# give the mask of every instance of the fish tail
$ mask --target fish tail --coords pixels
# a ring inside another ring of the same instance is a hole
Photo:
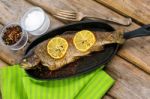
[[[123,28],[119,28],[121,29],[116,30],[114,34],[114,39],[116,43],[123,44],[125,40],[123,37],[124,33],[124,29]]]

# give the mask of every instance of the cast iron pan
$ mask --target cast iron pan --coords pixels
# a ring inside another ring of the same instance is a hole
[[[28,74],[32,77],[33,77],[37,79],[47,80],[52,79],[58,79],[78,75],[89,72],[107,64],[117,52],[119,48],[122,45],[116,44],[109,44],[111,45],[106,45],[103,51],[93,53],[87,56],[83,57],[76,61],[67,65],[60,69],[55,71],[49,71],[47,67],[44,67],[40,64],[36,67],[32,69],[26,70],[27,74]],[[62,27],[60,27],[45,34],[41,36],[34,41],[30,44],[25,52],[24,58],[25,57],[31,56],[30,55],[36,46],[37,45],[41,42],[48,39],[61,34],[67,31],[78,31],[86,29],[93,31],[105,31],[110,32],[115,31],[115,29],[109,25],[105,23],[96,21],[91,21],[83,21],[66,25]],[[127,39],[134,38],[132,37],[146,36],[150,35],[150,25],[146,25],[136,30],[130,32],[124,33],[124,38]]]

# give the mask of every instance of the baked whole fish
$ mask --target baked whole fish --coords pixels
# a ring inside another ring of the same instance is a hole
[[[96,40],[96,41],[92,47],[87,51],[86,52],[82,52],[76,49],[73,43],[73,39],[76,32],[74,31],[69,31],[60,35],[59,36],[67,40],[69,46],[67,51],[64,57],[60,59],[55,59],[50,56],[47,51],[47,45],[50,39],[44,41],[36,46],[33,51],[31,55],[26,58],[22,60],[21,65],[24,69],[30,69],[36,66],[38,66],[38,64],[43,64],[41,65],[46,66],[50,69],[48,70],[56,70],[72,62],[73,62],[81,57],[85,56],[93,52],[99,51],[103,50],[104,45],[108,44],[117,43],[121,44],[124,43],[123,34],[123,30],[121,29],[118,30],[113,32],[106,32],[92,31],[95,36]],[[72,32],[73,33],[68,33],[68,32]]]

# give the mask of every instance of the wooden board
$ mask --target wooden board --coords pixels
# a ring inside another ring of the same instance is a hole
[[[16,60],[15,62],[16,58],[15,56],[14,58],[14,53],[12,53],[9,49],[5,47],[0,44],[0,59],[4,61],[9,64],[10,63],[15,64]],[[4,25],[0,24],[0,30],[2,30],[3,26]]]
[[[79,11],[85,14],[86,15],[98,17],[113,17],[117,18],[121,20],[125,20],[125,18],[101,5],[91,0],[81,0],[83,1],[77,0],[71,0],[73,1],[67,0],[59,0],[55,1],[51,0],[48,1],[44,0],[26,0],[28,1],[35,4],[40,7],[45,8],[46,11],[48,12],[52,11],[50,10],[53,6],[54,7],[62,9],[67,9],[74,10],[78,12]],[[118,54],[118,55],[127,60],[136,65],[140,68],[149,73],[150,73],[150,63],[146,60],[150,59],[149,51],[150,49],[149,43],[150,37],[143,37],[141,38],[137,38],[127,41],[125,45],[122,49]],[[140,27],[140,26],[134,23],[132,25],[128,27],[124,27],[122,26],[122,28],[125,28],[126,32],[129,31],[131,31]],[[112,26],[116,28],[116,29],[121,27],[115,24],[111,24]],[[147,58],[142,58],[145,57]],[[140,41],[142,42],[139,42]]]
[[[51,0],[48,1],[44,0],[26,0],[33,4],[37,6],[40,6],[41,7],[51,14],[53,10],[53,9],[57,8],[55,9],[60,9],[73,11],[85,13],[83,14],[86,16],[101,18],[107,19],[109,18],[110,20],[110,18],[114,19],[118,21],[118,23],[126,23],[124,22],[129,21],[129,19],[121,16],[107,9],[107,10],[106,9],[105,7],[100,6],[95,2],[91,0],[86,1],[88,2],[84,1],[74,0],[73,1],[67,0],[62,0],[64,1],[60,0],[55,1]],[[95,8],[99,8],[102,10],[93,9]],[[105,12],[104,12],[105,10],[107,11]],[[106,15],[107,13],[107,17]],[[60,21],[62,21],[61,19]],[[108,13],[109,12],[111,13]]]
[[[129,40],[124,44],[123,48],[119,51],[118,55],[123,58],[135,65],[140,68],[146,72],[150,74],[150,60],[149,62],[150,58],[150,37],[139,37],[141,38],[137,38],[130,40]]]
[[[108,93],[110,95],[117,99],[148,99],[149,96],[150,98],[150,76],[146,74],[146,73],[142,71],[137,68],[136,68],[131,64],[116,56],[113,59],[107,67],[106,70],[115,80],[116,78],[116,82],[115,84]]]
[[[105,95],[102,99],[115,99],[109,95]]]
[[[144,24],[150,24],[150,19],[149,21],[150,15],[150,0],[95,0],[98,2],[110,8],[123,15],[131,17],[138,22]]]
[[[0,61],[0,68],[4,66],[5,66],[9,65],[1,60]]]

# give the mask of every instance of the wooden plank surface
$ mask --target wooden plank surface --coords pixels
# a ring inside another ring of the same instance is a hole
[[[1,8],[0,19],[1,20],[0,23],[3,24],[7,24],[9,22],[9,18],[11,20],[15,20],[14,19],[13,13],[14,15],[13,11],[11,11],[10,12],[9,7],[2,3],[0,3],[0,10]],[[8,17],[11,16],[13,17]],[[1,2],[1,1],[0,0],[0,2]]]
[[[137,38],[130,40],[129,40],[124,44],[123,48],[119,51],[118,55],[123,58],[132,63],[146,72],[150,74],[150,60],[149,62],[150,58],[150,37],[139,37],[141,38]]]
[[[116,79],[116,83],[115,84],[108,93],[108,94],[112,96],[116,99],[148,99],[150,96],[150,76],[146,74],[146,73],[139,69],[134,67],[134,66],[126,61],[125,61],[119,57],[115,56],[113,59],[110,63],[106,68],[106,70],[112,77]]]
[[[123,15],[131,17],[138,22],[142,23],[143,24],[150,24],[150,19],[149,21],[150,15],[150,0],[95,0],[102,4],[109,7],[110,8],[121,14],[123,14]]]
[[[118,99],[146,99],[150,94],[150,85],[149,87],[150,76],[137,68],[133,65],[124,60],[119,57],[116,56],[109,65],[106,69],[108,73],[116,79],[117,81],[115,85],[108,93],[109,95],[104,97],[104,99],[112,99],[112,97],[114,97]],[[69,9],[83,12],[85,14],[104,17],[112,16],[123,20],[125,19],[124,17],[101,5],[96,2],[92,0],[71,0],[73,1],[67,0],[56,0],[58,1],[50,0],[36,0],[37,2],[41,1],[41,4],[45,4],[47,7],[54,6],[58,8],[65,9]],[[135,64],[141,68],[144,68],[145,70],[149,70],[150,63],[146,60],[150,60],[149,53],[150,47],[148,46],[150,38],[148,37],[143,37],[141,38],[137,38],[127,41],[123,48],[122,48],[118,54],[118,55]],[[34,6],[23,0],[12,0],[8,1],[6,0],[2,0],[4,1],[0,1],[1,11],[7,12],[7,14],[3,13],[5,15],[3,16],[0,15],[0,21],[3,25],[13,20],[17,20],[18,20],[18,16],[17,18],[16,15],[20,16],[19,15],[20,12],[24,12],[27,8]],[[57,20],[50,16],[51,20],[52,20],[51,24],[52,24],[50,29],[63,25],[63,23]],[[12,54],[16,57],[16,52],[2,50],[4,49],[0,47],[1,51],[4,56],[9,56],[11,55],[4,52],[8,52]],[[137,24],[133,23],[132,25],[128,27],[123,27],[128,31],[133,30],[139,27]],[[120,26],[112,24],[110,24],[116,28],[116,29],[120,27]],[[5,20],[4,16],[7,16],[7,20]],[[20,55],[19,53],[17,57],[21,57],[21,53]],[[14,15],[13,19],[11,17]],[[146,57],[148,59],[143,59]]]
[[[37,6],[40,6],[41,7],[51,14],[52,9],[54,8],[68,10],[72,10],[77,12],[81,12],[85,14],[83,15],[87,15],[91,17],[102,17],[107,19],[108,18],[112,18],[112,17],[119,20],[117,21],[120,22],[118,21],[122,22],[126,21],[129,19],[124,17],[123,17],[118,14],[113,12],[113,11],[110,10],[105,7],[101,6],[92,0],[86,0],[88,1],[80,0],[71,0],[73,1],[67,0],[55,0],[57,1],[51,0],[26,0],[29,2]],[[102,9],[100,10],[96,10],[98,9]],[[96,7],[97,9],[95,9]]]
[[[20,22],[20,20],[23,15],[26,11],[32,7],[35,7],[33,5],[28,2],[25,1],[27,0],[5,0],[0,3],[2,3],[8,6],[9,7],[9,11],[6,13],[9,13],[13,11],[15,13],[14,17],[15,17],[14,21],[16,21]],[[53,17],[48,14],[49,19],[50,17],[51,24],[49,30],[50,30],[63,25],[63,23],[57,20]],[[8,16],[9,21],[11,22],[12,21],[11,18],[13,16]],[[17,15],[19,16],[16,16]],[[55,24],[56,23],[58,24]]]
[[[72,10],[79,11],[87,15],[92,16],[90,15],[97,17],[95,16],[102,17],[112,17],[110,16],[120,19],[125,20],[125,18],[116,13],[109,9],[91,0],[81,0],[83,1],[77,0],[71,0],[73,1],[65,0],[59,0],[55,1],[51,0],[47,1],[48,0],[26,0],[37,5],[43,8],[45,8],[45,10],[49,12],[51,11],[47,9],[51,9],[52,6],[57,8],[64,9],[68,9]],[[149,43],[150,37],[143,37],[141,38],[135,38],[126,42],[125,46],[122,49],[118,54],[120,56],[127,60],[136,65],[140,68],[149,73],[150,73],[150,62],[146,60],[150,59],[149,51],[147,50],[150,50],[150,46]],[[140,26],[134,23],[131,26],[127,27],[125,27],[122,26],[122,28],[125,28],[126,31],[130,31],[139,28]],[[121,26],[116,25],[114,24],[110,24],[116,28],[116,29],[121,27]],[[101,10],[96,10],[99,9]],[[145,57],[147,58],[142,58]],[[140,41],[142,42],[139,42]]]
[[[3,46],[0,44],[0,59],[1,59],[7,63],[9,64],[10,63],[15,64],[16,60],[15,62],[16,58],[15,56],[14,58],[14,53],[11,52],[13,51],[11,51],[7,48]],[[0,30],[2,30],[3,26],[4,25],[0,24]],[[1,5],[0,4],[0,6],[1,6]],[[1,16],[0,15],[0,17],[1,17]]]
[[[1,60],[0,61],[0,68],[4,66],[5,66],[9,65]]]
[[[105,95],[102,99],[115,99],[109,95]]]

